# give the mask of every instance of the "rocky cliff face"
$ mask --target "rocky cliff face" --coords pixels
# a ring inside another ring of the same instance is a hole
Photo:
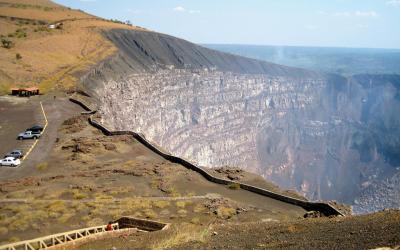
[[[114,31],[106,34],[120,49],[120,53],[95,69],[83,79],[86,89],[99,99],[100,110],[106,123],[117,129],[130,129],[144,134],[147,138],[176,155],[186,158],[203,166],[212,167],[227,165],[240,167],[259,174],[287,188],[296,188],[312,199],[332,199],[353,203],[366,188],[373,189],[372,183],[378,183],[395,174],[400,159],[399,155],[400,135],[399,126],[400,118],[396,115],[400,110],[398,89],[400,82],[399,76],[358,76],[347,79],[339,76],[321,74],[235,56],[206,49],[173,37],[149,32]],[[359,211],[369,210],[372,201],[360,199],[364,202],[356,201]],[[400,206],[399,201],[387,196],[387,204]]]

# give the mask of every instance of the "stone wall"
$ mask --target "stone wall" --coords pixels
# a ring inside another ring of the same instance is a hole
[[[299,206],[308,211],[318,211],[327,216],[345,215],[329,204],[320,202],[310,202],[290,197],[267,190],[250,185],[216,177],[203,170],[203,169],[182,158],[170,154],[155,144],[149,141],[141,134],[130,131],[113,131],[100,123],[102,122],[96,121],[91,115],[89,118],[89,123],[100,130],[105,134],[110,136],[117,135],[130,135],[152,151],[166,159],[174,163],[178,163],[187,168],[197,172],[207,179],[207,180],[215,183],[224,185],[235,184],[239,184],[240,188],[281,201]],[[74,98],[70,98],[71,101],[80,105],[86,110],[91,110],[84,102]]]
[[[346,79],[340,77],[296,78],[258,74],[245,74],[206,69],[160,69],[154,72],[131,74],[115,80],[108,80],[95,92],[100,104],[99,111],[103,118],[102,123],[116,130],[130,130],[144,135],[147,139],[180,157],[185,158],[198,165],[208,167],[234,166],[256,173],[286,189],[293,188],[313,200],[336,200],[352,205],[364,188],[363,183],[367,183],[373,178],[380,181],[400,162],[396,157],[396,147],[400,132],[396,127],[400,122],[395,113],[400,107],[397,96],[397,78],[384,79],[376,82],[368,78]],[[393,131],[395,138],[388,137],[389,131]]]

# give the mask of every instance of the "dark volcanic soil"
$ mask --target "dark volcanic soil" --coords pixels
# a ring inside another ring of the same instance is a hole
[[[400,242],[400,210],[394,211],[379,212],[375,214],[342,218],[324,218],[304,220],[299,220],[294,222],[274,223],[246,223],[239,226],[235,225],[218,226],[214,229],[218,234],[209,238],[209,240],[203,243],[199,242],[189,242],[178,247],[175,249],[368,249],[380,247],[392,247],[399,246]]]
[[[400,211],[391,210],[369,215],[335,218],[327,218],[307,219],[284,222],[275,222],[269,221],[250,223],[231,223],[210,225],[207,229],[198,227],[197,231],[188,229],[179,233],[173,228],[165,231],[146,234],[135,234],[124,237],[102,240],[85,244],[78,248],[86,250],[93,249],[99,250],[116,248],[116,249],[243,249],[371,249],[381,247],[398,247],[400,243]]]

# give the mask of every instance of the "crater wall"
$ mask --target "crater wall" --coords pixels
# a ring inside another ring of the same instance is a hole
[[[119,30],[106,34],[120,49],[119,53],[96,67],[82,79],[85,90],[97,98],[104,122],[115,129],[135,131],[174,154],[206,167],[237,166],[259,174],[285,188],[295,188],[313,200],[332,199],[354,205],[357,211],[365,212],[380,207],[372,204],[377,203],[392,207],[400,206],[400,201],[393,201],[394,195],[371,199],[365,198],[366,194],[375,193],[374,189],[390,186],[376,184],[398,174],[400,140],[399,95],[400,77],[363,75],[346,78],[335,75],[327,75],[268,63],[209,50],[183,40],[152,32],[127,32]]]

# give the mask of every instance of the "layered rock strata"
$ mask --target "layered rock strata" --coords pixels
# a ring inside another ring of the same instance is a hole
[[[363,192],[366,188],[379,187],[379,192],[388,185],[369,185],[369,183],[379,183],[397,173],[396,167],[400,165],[400,139],[399,96],[400,76],[377,76],[365,75],[346,78],[334,75],[327,75],[244,58],[210,50],[170,36],[149,32],[114,31],[106,34],[119,48],[119,53],[92,70],[83,80],[85,90],[98,99],[103,121],[118,130],[131,130],[142,133],[150,140],[174,154],[206,167],[235,166],[257,173],[285,188],[295,188],[313,200],[332,199],[357,205],[354,201],[362,194],[377,193],[373,191]],[[359,203],[358,211],[366,211],[371,203],[364,197]],[[400,206],[400,201],[393,201],[393,194],[386,203],[390,207]]]

